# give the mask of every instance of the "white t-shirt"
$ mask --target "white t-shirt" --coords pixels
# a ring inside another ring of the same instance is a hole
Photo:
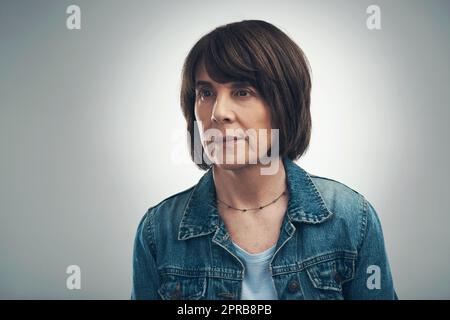
[[[273,279],[269,267],[270,261],[276,249],[276,245],[273,246],[262,252],[253,254],[246,251],[233,242],[236,249],[236,253],[243,263],[245,267],[243,283],[242,284],[242,289],[241,300],[277,300],[278,298]]]

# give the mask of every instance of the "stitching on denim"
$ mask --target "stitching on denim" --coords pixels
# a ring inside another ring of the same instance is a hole
[[[188,294],[184,296],[180,296],[180,299],[185,300],[195,299],[199,299],[205,295],[206,291],[206,281],[207,281],[206,277],[197,277],[197,281],[198,282],[194,283],[194,287],[191,282],[190,284]],[[158,289],[158,292],[163,299],[167,300],[171,300],[171,293],[168,289],[168,284],[173,283],[173,281],[167,281],[167,278]]]
[[[180,222],[178,226],[178,238],[179,240],[183,240],[186,239],[186,236],[182,237],[181,236],[180,238],[182,229],[181,230],[182,225],[181,225],[183,222],[183,228],[185,228],[184,224],[184,220],[186,215],[186,211],[190,208],[191,200],[197,188],[198,184],[197,184],[193,187],[191,187],[192,191],[189,196],[189,197],[184,206],[183,210],[183,214],[180,220]]]
[[[300,270],[316,265],[316,264],[332,260],[334,260],[338,258],[348,259],[352,259],[352,260],[356,259],[356,252],[354,252],[346,250],[338,250],[340,251],[335,251],[319,255],[298,263]]]
[[[283,275],[296,272],[300,272],[304,270],[317,264],[338,259],[342,259],[351,260],[353,264],[357,256],[356,252],[345,250],[338,250],[340,251],[335,251],[319,255],[300,262],[293,264],[285,266],[275,266],[271,269],[273,269],[273,276]]]
[[[226,271],[218,270],[214,268],[190,269],[185,269],[178,267],[166,267],[158,269],[158,273],[162,276],[167,275],[186,277],[192,278],[207,277],[223,279],[231,280],[235,280],[237,281],[242,279],[242,274],[236,271]]]
[[[309,186],[312,190],[321,200],[320,207],[321,209],[325,209],[328,213],[328,215],[320,214],[322,215],[318,216],[321,220],[317,222],[322,222],[327,220],[334,215],[334,213],[330,211],[328,207],[326,205],[325,201],[322,196],[314,182],[308,172],[305,171],[307,177],[308,177],[307,181],[309,185]]]
[[[146,214],[145,221],[146,232],[148,236],[148,239],[145,239],[148,241],[150,249],[153,250],[153,255],[151,251],[152,256],[156,258],[156,251],[155,236],[153,223],[154,217],[155,216],[154,209],[156,207],[152,207],[148,209]]]
[[[360,238],[357,249],[358,253],[359,253],[362,247],[364,241],[366,237],[367,230],[368,214],[368,205],[367,201],[364,196],[361,195],[359,199],[363,201],[363,206],[362,210],[360,231]]]

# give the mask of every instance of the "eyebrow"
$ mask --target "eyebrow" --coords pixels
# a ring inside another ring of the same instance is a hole
[[[252,84],[250,82],[246,81],[232,81],[234,82],[230,82],[226,83],[231,85],[230,86],[234,88],[238,87],[247,86],[252,86]],[[206,85],[212,86],[212,83],[208,81],[202,80],[197,80],[195,84],[195,88],[197,88],[201,86]]]

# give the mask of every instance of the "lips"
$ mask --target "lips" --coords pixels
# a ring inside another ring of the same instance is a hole
[[[228,143],[237,142],[237,141],[246,139],[246,137],[236,136],[226,136],[221,139],[220,138],[216,140],[215,140],[211,142],[220,143],[224,143],[222,144]]]
[[[242,137],[232,136],[227,136],[223,137],[222,141],[225,143],[226,142],[228,142],[240,140],[242,139]]]

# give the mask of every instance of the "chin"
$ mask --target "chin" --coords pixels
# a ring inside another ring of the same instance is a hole
[[[213,161],[214,165],[222,169],[227,170],[237,170],[254,165],[258,163],[256,158],[254,159],[249,157],[248,153],[243,160],[242,158],[238,159],[235,157],[230,157],[230,160],[226,159],[224,154],[223,158],[219,157],[212,157],[209,159],[214,159]]]
[[[250,166],[252,164],[244,163],[214,163],[214,165],[224,170],[230,170],[232,171],[239,170],[246,167]]]

